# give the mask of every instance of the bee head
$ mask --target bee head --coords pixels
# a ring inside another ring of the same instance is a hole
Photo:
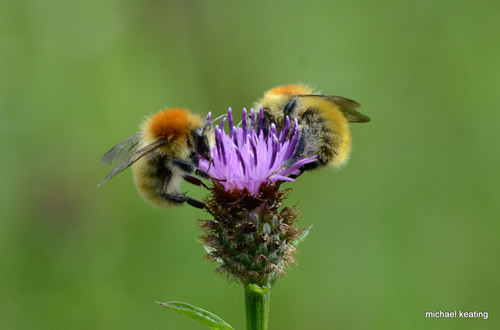
[[[255,105],[257,109],[262,106],[266,114],[270,116],[271,122],[273,122],[279,126],[283,126],[286,116],[293,118],[297,117],[296,111],[298,107],[300,107],[297,97],[299,95],[307,95],[312,93],[313,89],[306,85],[300,84],[289,84],[287,85],[282,85],[268,90],[260,100],[259,99]]]
[[[202,157],[210,161],[211,163],[212,159],[210,153],[210,145],[209,136],[211,133],[211,125],[206,125],[196,129],[193,133],[194,147],[196,152]]]

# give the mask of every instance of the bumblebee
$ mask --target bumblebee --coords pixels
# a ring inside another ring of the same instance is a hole
[[[317,162],[306,165],[302,170],[307,170],[325,166],[339,167],[346,163],[349,157],[351,149],[351,135],[348,123],[360,123],[369,122],[370,118],[355,110],[361,105],[353,100],[338,96],[315,94],[311,88],[305,85],[297,84],[277,86],[266,92],[263,97],[256,102],[255,108],[263,107],[264,113],[264,126],[269,127],[273,122],[280,131],[284,126],[286,115],[293,119],[297,118],[302,131],[306,138],[309,152],[317,155]]]
[[[102,165],[109,165],[116,162],[120,162],[106,177],[100,186],[119,173],[132,166],[135,184],[142,197],[153,206],[168,207],[185,203],[198,208],[205,208],[204,203],[179,192],[180,185],[183,179],[195,185],[205,185],[202,181],[190,174],[205,178],[211,178],[207,173],[197,168],[200,156],[211,161],[210,150],[213,143],[213,134],[209,123],[204,123],[201,117],[181,108],[169,108],[161,111],[147,118],[142,124],[138,133],[119,143],[109,150],[101,159]]]

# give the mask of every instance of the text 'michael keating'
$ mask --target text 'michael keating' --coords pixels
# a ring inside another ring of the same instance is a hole
[[[460,318],[479,318],[488,319],[488,312],[470,311],[471,312],[463,311],[458,311],[458,314],[456,310],[451,312],[449,311],[445,311],[447,312],[440,311],[426,312],[425,316],[427,317],[425,318],[456,318],[457,316]]]

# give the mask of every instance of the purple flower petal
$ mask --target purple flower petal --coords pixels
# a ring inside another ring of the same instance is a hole
[[[264,111],[262,107],[260,107],[259,114],[259,124],[258,133],[260,133],[263,129],[264,115]]]
[[[246,108],[243,109],[242,118],[242,123],[243,131],[242,135],[243,141],[243,146],[246,142],[247,134],[247,112]]]
[[[295,180],[289,177],[275,174],[270,177],[271,180],[276,181],[293,181]]]
[[[206,118],[206,125],[209,126],[211,125],[211,112],[209,112]]]
[[[261,107],[257,126],[255,120],[255,111],[251,108],[250,117],[250,127],[247,122],[247,110],[242,111],[242,128],[234,128],[233,123],[232,110],[228,110],[229,135],[224,131],[225,117],[221,123],[221,127],[215,126],[215,145],[211,151],[213,165],[205,159],[200,158],[199,168],[208,172],[212,177],[221,179],[220,183],[228,190],[235,189],[247,189],[251,194],[256,195],[263,183],[270,184],[285,181],[295,181],[288,176],[301,174],[300,167],[316,160],[316,156],[308,157],[301,155],[294,155],[300,136],[300,128],[296,119],[292,128],[289,117],[285,118],[285,126],[280,133],[272,123],[267,136],[264,135],[264,112]]]
[[[228,110],[228,121],[229,131],[229,135],[232,136],[233,134],[233,121],[232,110],[230,107]]]

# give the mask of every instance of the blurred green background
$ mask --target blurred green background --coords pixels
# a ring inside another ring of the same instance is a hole
[[[302,214],[299,225],[315,227],[302,246],[297,265],[273,290],[270,329],[496,329],[500,328],[499,199],[500,42],[500,1],[321,1],[301,2],[157,1],[95,1],[2,1],[0,5],[0,134],[1,138],[0,319],[1,329],[204,329],[192,320],[155,305],[154,301],[182,300],[215,312],[238,329],[244,328],[243,288],[212,273],[215,266],[202,261],[204,251],[196,241],[201,232],[194,221],[207,215],[188,206],[169,210],[154,210],[137,195],[128,170],[97,190],[96,186],[111,169],[100,166],[99,159],[112,145],[135,133],[141,118],[166,106],[182,106],[202,113],[249,107],[264,91],[276,85],[293,82],[309,83],[326,94],[341,95],[359,101],[372,123],[352,126],[354,149],[349,166],[339,171],[324,170],[305,174],[293,185],[288,204],[298,203]],[[425,311],[488,311],[489,319],[425,319]],[[183,185],[193,197],[202,198],[204,189]]]

